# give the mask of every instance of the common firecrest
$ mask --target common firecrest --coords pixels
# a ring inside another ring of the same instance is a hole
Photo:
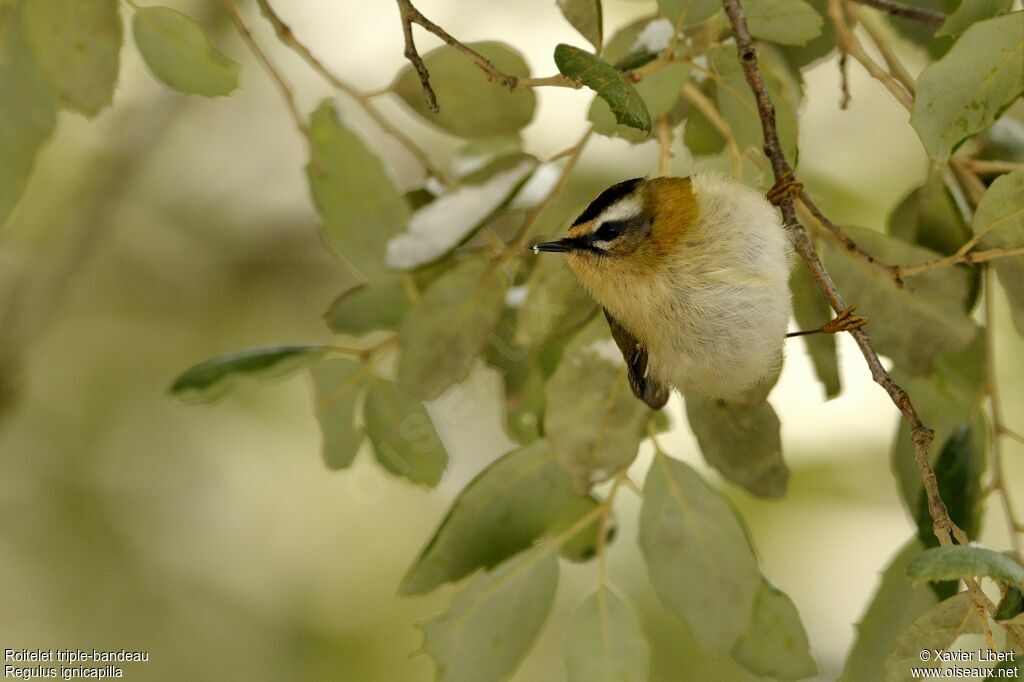
[[[637,178],[614,184],[599,195],[573,223],[564,239],[533,245],[534,252],[563,252],[575,276],[603,308],[613,336],[626,361],[631,387],[636,396],[656,410],[664,405],[673,386],[683,394],[743,403],[762,401],[779,373],[792,305],[789,287],[791,248],[777,212],[758,191],[718,174],[695,174],[688,177]]]

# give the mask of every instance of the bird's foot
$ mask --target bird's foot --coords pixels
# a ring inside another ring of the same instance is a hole
[[[834,318],[820,328],[820,332],[831,334],[855,330],[864,326],[869,322],[868,318],[861,316],[855,314],[856,310],[856,305],[849,307],[842,311]]]
[[[773,206],[779,206],[786,198],[798,196],[803,191],[803,184],[794,179],[792,171],[787,171],[784,175],[779,178],[769,190],[766,194],[766,198]]]

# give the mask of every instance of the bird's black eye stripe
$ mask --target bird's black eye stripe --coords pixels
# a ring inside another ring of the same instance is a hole
[[[596,218],[606,209],[620,199],[634,191],[639,184],[643,181],[643,178],[634,178],[613,185],[601,193],[573,223],[574,226],[587,222]]]
[[[622,234],[628,228],[628,222],[624,220],[617,220],[603,223],[593,234],[593,238],[598,241],[609,241],[613,240]]]

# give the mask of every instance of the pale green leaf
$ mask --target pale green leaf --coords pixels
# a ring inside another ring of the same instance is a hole
[[[602,9],[600,0],[557,0],[557,4],[568,22],[585,38],[594,46],[596,51],[600,54],[602,47]]]
[[[816,328],[832,317],[832,309],[807,267],[800,263],[795,266],[791,273],[790,286],[793,298],[794,317],[800,329],[807,330]],[[841,387],[835,334],[809,334],[802,337],[817,376],[825,391],[826,398],[832,398],[840,393]]]
[[[658,452],[646,477],[640,519],[639,542],[646,561],[652,586],[666,609],[685,623],[693,636],[704,648],[712,652],[727,653],[751,626],[754,604],[762,579],[748,537],[733,508],[720,494],[714,491],[687,465]]]
[[[680,99],[681,88],[690,76],[689,68],[684,63],[673,63],[654,72],[635,85],[635,90],[645,104],[651,120],[656,120],[669,114]],[[595,97],[588,112],[588,118],[594,125],[594,130],[600,134],[623,138],[635,144],[649,140],[649,136],[639,130],[634,126],[620,123],[606,100],[600,97]]]
[[[56,123],[56,98],[26,40],[16,8],[9,4],[0,4],[0,102],[0,138],[2,145],[0,156],[0,226],[5,222],[25,189],[37,154],[42,144],[51,135]]]
[[[811,655],[808,638],[795,605],[787,595],[763,579],[755,603],[753,620],[750,628],[737,642],[732,651],[733,658],[753,673],[782,682],[812,677],[818,672],[816,662]]]
[[[559,462],[568,473],[576,490],[581,492],[609,478],[634,460],[643,436],[649,409],[632,394],[628,383],[625,365],[618,350],[610,337],[604,319],[596,316],[573,340],[566,348],[563,359],[548,382],[546,392],[545,432]]]
[[[941,353],[963,349],[975,335],[977,328],[963,308],[969,293],[967,272],[954,268],[937,269],[909,279],[904,287],[899,287],[887,273],[830,239],[823,255],[829,270],[847,301],[858,306],[858,313],[870,319],[867,331],[878,352],[891,358],[897,366],[912,374],[926,373]],[[937,258],[939,254],[866,229],[847,227],[846,231],[856,243],[881,262],[897,265],[907,265]]]
[[[448,462],[447,452],[423,404],[409,394],[408,390],[399,383],[375,377],[371,380],[365,401],[364,420],[366,430],[378,460],[386,469],[415,483],[433,486],[438,483]]]
[[[158,6],[139,7],[134,12],[132,27],[135,41],[140,53],[155,77],[165,84],[185,94],[197,94],[211,97],[228,95],[239,86],[240,66],[223,55],[214,48],[204,27],[193,19],[171,8]]]
[[[900,549],[881,576],[879,586],[857,625],[857,636],[844,665],[840,679],[844,682],[877,682],[885,677],[885,657],[892,651],[896,638],[911,622],[937,604],[938,600],[933,591],[924,585],[914,585],[906,576],[906,565],[924,549],[916,538]]]
[[[313,365],[310,369],[314,387],[315,411],[322,437],[322,455],[327,466],[332,469],[344,469],[351,465],[363,440],[363,431],[356,426],[355,420],[357,404],[369,374],[368,368],[363,364],[352,360],[338,359],[324,361]]]
[[[722,7],[721,0],[658,0],[658,7],[662,14],[672,22],[674,26],[690,26],[706,19]]]
[[[578,563],[592,559],[596,554],[601,524],[601,517],[595,517],[592,523],[585,526],[575,535],[562,542],[559,547],[559,553],[562,558]],[[551,536],[557,536],[571,528],[589,514],[593,513],[601,503],[592,495],[574,495],[569,498],[556,519],[552,523],[547,534]],[[610,542],[616,531],[614,521],[610,517],[606,530],[605,542]]]
[[[574,495],[567,477],[558,465],[546,443],[538,442],[529,446],[511,451],[486,467],[459,493],[441,524],[403,578],[399,594],[425,594],[444,583],[461,579],[479,568],[490,568],[525,549],[547,532]]]
[[[496,567],[493,571],[479,574],[457,592],[448,611],[421,624],[425,636],[422,650],[437,662],[437,682],[496,682],[507,679],[516,669],[534,641],[550,611],[558,580],[558,562],[553,552],[544,546],[522,553]]]
[[[222,355],[193,366],[180,375],[169,388],[169,392],[188,402],[212,402],[222,397],[235,388],[237,380],[246,377],[265,379],[279,379],[294,373],[299,369],[317,360],[329,351],[326,347],[318,345],[292,345],[250,349]]]
[[[437,260],[465,241],[483,225],[487,218],[491,216],[513,196],[537,167],[537,162],[532,156],[517,154],[499,160],[464,178],[458,187],[444,193],[415,212],[409,221],[408,230],[389,240],[386,251],[386,262],[389,267],[401,270],[410,270]]]
[[[995,180],[982,198],[972,222],[972,229],[976,235],[982,235],[979,244],[982,249],[999,248],[1024,248],[1024,171],[1014,171]],[[1008,298],[1015,326],[1020,334],[1024,336],[1024,255],[995,259],[991,263]]]
[[[474,258],[463,262],[444,274],[432,284],[416,307],[409,311],[402,323],[400,333],[402,353],[399,362],[399,377],[422,399],[434,399],[452,385],[466,379],[474,361],[501,319],[506,282],[500,269],[484,258]]]
[[[578,80],[591,89],[608,104],[617,122],[649,133],[651,129],[651,118],[644,101],[633,86],[620,72],[596,55],[566,44],[560,44],[555,48],[554,58],[560,72],[568,78]]]
[[[1009,11],[1013,5],[1013,0],[962,0],[957,10],[949,15],[936,34],[938,36],[955,36],[959,35],[976,22],[991,18]]]
[[[530,123],[534,115],[537,100],[532,89],[510,91],[500,83],[490,80],[465,54],[445,44],[423,55],[440,111],[436,114],[428,108],[417,72],[409,65],[404,67],[391,85],[391,89],[418,115],[444,130],[460,137],[472,138],[515,133]],[[477,42],[466,44],[489,60],[505,74],[516,77],[529,77],[529,68],[520,53],[508,45],[498,42]]]
[[[323,220],[323,233],[329,246],[366,279],[372,280],[391,275],[384,263],[385,245],[390,238],[405,229],[409,216],[407,204],[389,177],[380,159],[370,150],[359,136],[342,123],[332,100],[324,100],[310,118],[309,131],[313,147],[312,157],[306,171],[314,199]]]
[[[911,121],[930,156],[943,162],[966,139],[987,129],[998,117],[1024,90],[1024,11],[1019,11],[972,24],[956,42],[948,53],[925,69],[918,78],[917,89]]]
[[[763,145],[763,134],[757,105],[738,60],[735,44],[726,44],[709,51],[710,65],[721,76],[721,80],[716,80],[715,88],[718,107],[733,133],[741,150],[750,147],[760,151]],[[766,49],[762,49],[760,68],[776,110],[777,126],[781,146],[786,158],[793,162],[797,157],[797,120],[796,113],[799,106],[799,89],[787,84],[780,75],[781,58]]]
[[[932,582],[970,577],[987,577],[1007,582],[1017,587],[1024,587],[1024,568],[1009,556],[981,547],[962,545],[931,548],[913,559],[907,567],[907,575],[912,579]]]
[[[802,0],[746,0],[743,5],[750,33],[753,37],[770,42],[787,45],[804,45],[821,34],[823,18],[808,4]]]
[[[335,333],[359,335],[372,331],[386,329],[392,330],[397,328],[409,307],[408,297],[400,277],[394,276],[358,285],[338,297],[323,316],[328,327]]]
[[[942,173],[938,168],[932,168],[924,184],[910,192],[891,213],[887,220],[887,232],[901,239],[932,250],[944,255],[950,255],[959,249],[971,236],[971,231],[947,186]]]
[[[28,0],[20,5],[27,38],[47,79],[63,105],[90,116],[111,103],[118,76],[120,47],[122,43],[122,28],[118,0]]]
[[[898,636],[891,652],[885,660],[886,682],[900,682],[921,679],[912,675],[913,668],[941,668],[943,664],[934,657],[927,662],[923,662],[920,655],[923,650],[948,650],[961,635],[980,632],[980,624],[969,592],[961,592],[931,608],[905,628]]]
[[[569,682],[645,682],[648,678],[650,662],[650,646],[644,634],[640,620],[633,608],[613,590],[601,585],[597,591],[585,598],[573,611],[566,636],[564,650]]]
[[[686,412],[689,423],[706,461],[727,479],[759,497],[780,497],[785,494],[790,472],[782,457],[779,419],[771,405],[765,401],[752,407],[729,404],[719,404],[714,400],[687,396],[686,401]]]
[[[521,346],[538,346],[553,339],[559,338],[576,330],[592,317],[596,310],[596,304],[568,268],[564,260],[559,258],[539,258],[526,282],[527,290],[526,299],[517,311],[515,341]]]

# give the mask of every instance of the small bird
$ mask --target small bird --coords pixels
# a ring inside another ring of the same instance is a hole
[[[784,341],[792,307],[788,284],[792,250],[777,211],[761,194],[746,185],[715,174],[695,174],[688,177],[635,178],[613,185],[600,194],[573,223],[564,239],[533,245],[534,252],[563,252],[575,276],[603,308],[614,339],[626,361],[631,388],[636,396],[656,410],[665,405],[672,386],[684,394],[749,405],[764,400],[781,368]]]

